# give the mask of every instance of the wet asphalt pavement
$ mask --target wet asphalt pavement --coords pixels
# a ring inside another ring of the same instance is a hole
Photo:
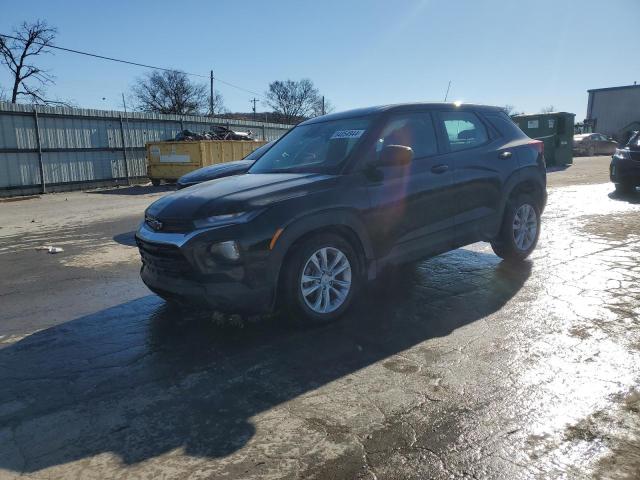
[[[292,330],[278,317],[243,319],[170,309],[137,280],[138,256],[130,241],[144,200],[118,218],[60,217],[60,221],[30,225],[0,235],[0,477],[69,478],[329,478],[361,479],[534,478],[640,478],[640,193],[622,198],[612,194],[612,184],[600,183],[607,159],[594,159],[594,175],[579,166],[552,173],[540,244],[529,262],[515,267],[501,262],[485,244],[477,244],[389,273],[369,288],[345,321],[323,328]],[[43,198],[0,207],[17,211],[15,223]],[[65,252],[53,256],[33,249],[44,242],[65,244]],[[88,193],[69,202],[87,202]]]

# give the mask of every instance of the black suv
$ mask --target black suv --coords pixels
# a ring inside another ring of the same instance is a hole
[[[244,175],[217,179],[167,195],[149,206],[136,236],[143,263],[140,275],[147,286],[165,299],[203,302],[223,312],[261,312],[279,305],[292,313],[292,318],[313,322],[331,321],[345,312],[365,281],[373,279],[386,267],[417,260],[479,241],[490,241],[495,253],[507,260],[521,261],[536,247],[540,229],[540,216],[546,203],[546,174],[542,142],[529,139],[498,107],[451,104],[409,104],[359,109],[320,117],[301,123],[276,142]]]
[[[610,166],[610,179],[615,185],[616,191],[620,193],[630,193],[634,191],[636,187],[640,186],[640,131],[636,131],[630,138],[625,147],[617,149],[614,154]]]

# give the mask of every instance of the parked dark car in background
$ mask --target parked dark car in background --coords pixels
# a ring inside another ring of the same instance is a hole
[[[588,156],[601,155],[612,155],[618,146],[617,142],[611,138],[599,133],[586,133],[584,134],[578,134],[573,136],[573,150],[575,155],[584,155]]]
[[[268,150],[272,146],[274,142],[270,142],[253,151],[241,160],[211,165],[195,170],[179,178],[176,184],[178,189],[180,189],[214,179],[246,173],[256,160]]]
[[[640,131],[636,131],[630,138],[626,145],[622,148],[616,150],[610,165],[610,179],[615,185],[616,191],[622,193],[630,193],[634,191],[636,187],[640,186]]]
[[[535,249],[540,231],[540,217],[546,203],[546,175],[543,142],[528,138],[499,107],[442,103],[396,105],[352,110],[311,119],[293,128],[258,159],[246,174],[204,183],[165,196],[149,206],[135,237],[142,257],[141,278],[150,289],[168,300],[197,301],[226,312],[259,312],[282,306],[294,320],[320,323],[337,319],[346,311],[365,281],[374,279],[385,268],[445,252],[478,241],[489,241],[495,253],[508,261],[522,261]]]

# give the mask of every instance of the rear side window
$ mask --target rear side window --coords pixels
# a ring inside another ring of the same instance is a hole
[[[441,112],[440,117],[444,125],[444,129],[448,140],[451,151],[457,151],[472,148],[486,143],[488,139],[488,135],[485,127],[480,120],[474,113],[468,112]]]
[[[414,153],[414,158],[417,159],[437,154],[437,147],[436,136],[430,113],[420,112],[415,113],[397,114],[390,117],[379,138],[376,144],[376,153],[379,154],[385,146],[392,145],[401,145],[411,147]]]
[[[487,120],[499,131],[501,135],[509,139],[523,138],[527,136],[512,119],[508,115],[503,112],[499,112],[495,113],[488,113],[484,114]]]

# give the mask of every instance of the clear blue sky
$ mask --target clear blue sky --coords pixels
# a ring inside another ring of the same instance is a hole
[[[428,0],[216,1],[39,1],[0,0],[0,32],[6,33],[23,20],[44,19],[58,28],[57,45],[207,75],[211,68],[222,79],[262,93],[271,80],[311,78],[338,110],[396,102],[442,100],[449,80],[453,80],[449,99],[500,105],[513,104],[521,111],[536,112],[548,105],[577,114],[579,121],[585,117],[588,89],[640,82],[640,66],[632,49],[640,45],[640,0],[539,0],[535,1],[505,0]],[[144,74],[144,69],[58,52],[41,61],[57,78],[55,86],[49,88],[49,97],[71,99],[85,108],[121,108],[120,92],[127,92],[135,78]],[[233,111],[249,111],[252,95],[218,83],[215,87],[223,94],[226,106]],[[0,86],[8,88],[8,76],[1,72]]]

